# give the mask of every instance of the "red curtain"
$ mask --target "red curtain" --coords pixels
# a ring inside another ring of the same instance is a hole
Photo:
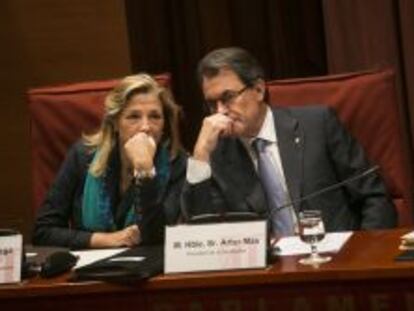
[[[410,0],[378,0],[374,1],[356,0],[323,0],[323,10],[325,25],[325,31],[328,71],[330,73],[338,73],[383,67],[392,67],[396,74],[396,87],[398,96],[400,120],[403,131],[404,146],[408,161],[405,165],[409,168],[407,173],[412,177],[413,173],[414,117],[414,2]]]
[[[323,0],[323,7],[325,29],[328,73],[338,73],[384,67],[391,67],[395,70],[399,97],[401,119],[405,130],[407,142],[412,145],[414,126],[414,15],[414,2],[410,0],[378,0],[374,1],[354,0]]]
[[[291,77],[300,77],[326,74],[326,63],[321,0],[257,0],[253,1],[243,0],[144,0],[140,1],[125,0],[130,41],[131,58],[134,72],[145,70],[153,73],[169,71],[172,75],[173,89],[179,103],[184,107],[185,115],[183,132],[185,145],[190,149],[196,137],[203,115],[201,94],[196,79],[196,67],[199,60],[208,52],[215,48],[230,46],[241,46],[253,53],[263,65],[269,79]]]

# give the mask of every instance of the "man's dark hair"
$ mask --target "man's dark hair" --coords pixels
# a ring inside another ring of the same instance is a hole
[[[223,48],[214,50],[206,55],[198,64],[198,74],[199,82],[201,83],[204,77],[211,78],[219,74],[220,69],[230,69],[235,73],[246,86],[253,86],[259,78],[264,80],[264,72],[258,61],[248,52],[242,48],[234,47],[230,47],[228,48]]]

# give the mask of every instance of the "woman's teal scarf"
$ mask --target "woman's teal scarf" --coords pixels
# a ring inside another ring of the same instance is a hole
[[[109,168],[108,166],[103,176],[97,177],[93,176],[89,171],[87,173],[83,191],[82,210],[82,223],[84,228],[89,231],[98,232],[108,232],[115,231],[117,227],[114,220],[113,210],[111,207],[111,198],[105,183],[105,176]],[[158,189],[162,190],[166,185],[168,181],[170,172],[169,154],[168,149],[165,145],[159,146],[155,158],[156,180]],[[128,210],[123,226],[124,228],[130,225],[136,224],[139,218],[136,212],[136,208],[133,203],[137,200],[131,200],[131,205]],[[96,151],[93,157],[92,164],[96,159],[99,151]],[[113,183],[119,187],[120,179]],[[158,193],[162,193],[164,191],[158,191]],[[120,169],[121,165],[117,165]],[[118,152],[118,150],[113,151]]]

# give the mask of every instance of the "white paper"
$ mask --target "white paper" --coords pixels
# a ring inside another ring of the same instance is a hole
[[[126,250],[128,248],[118,248],[114,249],[102,249],[94,250],[74,251],[70,252],[75,256],[79,256],[79,259],[76,265],[73,269],[79,268],[81,267],[106,258],[110,257],[119,253]]]
[[[278,249],[278,255],[285,256],[306,254],[310,253],[310,245],[305,243],[300,240],[299,236],[292,236],[288,237],[282,238],[277,242],[275,247]],[[336,232],[334,233],[327,233],[324,239],[317,244],[318,252],[331,252],[335,253],[339,251],[354,232]]]
[[[146,258],[144,257],[135,257],[130,256],[126,257],[116,257],[109,260],[109,261],[114,262],[140,262],[144,260]]]
[[[414,241],[414,231],[412,231],[408,233],[403,235],[402,237],[401,235],[401,239],[406,240],[412,242],[410,241]]]

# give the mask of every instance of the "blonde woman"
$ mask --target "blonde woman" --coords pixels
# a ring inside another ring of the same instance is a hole
[[[33,244],[63,246],[78,249],[129,246],[144,244],[163,243],[164,225],[176,223],[179,211],[179,197],[185,176],[186,155],[181,148],[178,130],[179,107],[175,103],[169,91],[161,86],[150,76],[144,73],[124,78],[107,96],[105,102],[105,113],[99,131],[93,135],[86,136],[71,148],[64,163],[39,212],[35,223]]]

